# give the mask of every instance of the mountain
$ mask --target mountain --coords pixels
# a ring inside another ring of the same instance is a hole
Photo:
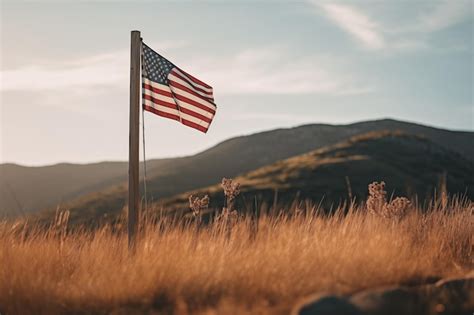
[[[98,191],[117,184],[126,180],[128,172],[128,162],[101,162],[90,164],[77,164],[63,163],[49,166],[37,167],[29,167],[13,164],[0,164],[0,217],[27,214],[36,210],[51,207],[62,204],[79,196]],[[148,162],[152,168],[159,167],[169,159],[158,159]]]
[[[444,130],[401,121],[387,119],[343,125],[312,124],[293,128],[273,130],[230,139],[198,154],[187,157],[147,161],[148,175],[147,191],[155,200],[214,184],[224,177],[233,177],[281,160],[345,140],[352,136],[378,130],[400,130],[408,133],[422,135],[438,145],[458,153],[467,159],[474,160],[474,132],[469,132]],[[64,164],[35,168],[6,164],[0,166],[1,177],[0,194],[0,213],[12,212],[21,207],[26,212],[54,207],[59,201],[65,207],[100,213],[119,208],[125,204],[126,192],[127,164],[123,162],[105,162],[96,164],[84,165]]]
[[[93,164],[84,165],[66,164],[60,164],[42,167],[28,167],[12,164],[4,164],[0,165],[0,214],[27,213],[35,209],[52,206],[63,202],[75,197],[79,194],[86,193],[101,189],[116,182],[119,178],[127,172],[127,163],[123,162],[104,162]]]
[[[234,179],[241,184],[241,193],[237,199],[236,208],[243,211],[253,211],[255,201],[260,207],[263,203],[270,205],[275,202],[282,206],[291,204],[296,200],[302,201],[310,199],[328,208],[348,199],[348,186],[357,202],[367,198],[367,185],[374,181],[386,181],[388,192],[398,196],[417,196],[420,203],[432,197],[441,180],[445,179],[448,192],[465,194],[469,199],[474,199],[474,161],[465,158],[461,154],[445,148],[422,136],[408,134],[404,132],[386,130],[388,131],[375,131],[355,136],[341,142],[273,163],[253,170]],[[82,199],[69,208],[71,212],[70,222],[74,224],[97,224],[104,220],[112,220],[120,214],[125,200],[125,194],[116,188],[104,191],[90,199]],[[171,197],[163,198],[157,202],[150,201],[149,208],[159,212],[162,208],[169,213],[188,213],[188,196],[193,195],[200,196],[209,195],[211,199],[211,208],[218,209],[225,203],[220,185],[216,183],[207,187],[185,192]],[[115,200],[120,191],[122,205],[106,204],[111,200]],[[50,219],[54,211],[42,213],[41,219]]]
[[[360,201],[367,198],[367,185],[374,181],[387,181],[387,190],[398,196],[418,196],[419,202],[432,197],[441,180],[446,180],[446,186],[449,193],[465,193],[469,198],[474,199],[474,162],[465,158],[459,154],[443,147],[424,137],[395,131],[378,131],[352,137],[340,143],[319,149],[262,167],[234,179],[241,184],[241,194],[238,199],[238,209],[252,209],[255,197],[260,205],[264,201],[268,206],[275,202],[281,205],[290,205],[296,198],[302,201],[309,199],[315,202],[321,202],[328,207],[348,199],[348,190],[349,186],[353,197]],[[208,194],[211,199],[211,207],[218,208],[224,204],[223,192],[219,184],[186,193],[163,200],[161,204],[165,209],[188,210],[188,196],[193,195],[202,196]]]

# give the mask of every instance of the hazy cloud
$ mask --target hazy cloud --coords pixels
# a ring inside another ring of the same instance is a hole
[[[329,19],[336,23],[339,27],[353,36],[367,48],[370,49],[382,49],[385,45],[385,41],[379,30],[379,26],[366,14],[357,8],[348,5],[329,3],[323,3],[321,6],[327,15]]]
[[[59,65],[53,63],[49,65],[31,65],[12,70],[2,71],[1,75],[2,79],[1,90],[6,91],[16,90],[19,91],[41,91],[54,89],[77,88],[92,86],[115,85],[126,82],[127,74],[127,55],[124,51],[120,53],[99,55],[94,57],[70,61]]]
[[[186,55],[174,54],[172,61],[179,65],[184,65],[186,70],[197,75],[205,81],[213,85],[218,94],[286,94],[305,93],[328,94],[361,94],[370,92],[373,88],[357,83],[356,79],[347,73],[347,69],[337,72],[337,62],[328,56],[312,56],[301,58],[294,58],[287,50],[280,48],[263,48],[247,49],[232,55],[226,55],[214,57],[195,56],[191,59]],[[58,64],[40,65],[33,65],[2,72],[2,79],[1,91],[34,91],[43,92],[48,90],[73,89],[80,90],[82,94],[88,88],[94,89],[112,87],[126,89],[128,84],[129,68],[129,56],[127,50],[104,54]]]
[[[396,25],[391,24],[384,20],[384,15],[388,13],[389,8],[386,7],[376,15],[372,9],[364,5],[355,5],[332,3],[326,3],[313,0],[309,2],[318,10],[322,11],[327,18],[358,41],[365,49],[377,51],[383,50],[391,52],[407,52],[430,48],[430,44],[427,35],[453,26],[471,18],[473,14],[472,2],[459,0],[453,1],[441,1],[437,2],[431,6],[423,7],[423,10],[410,19],[407,20],[402,18]],[[453,49],[458,50],[459,46],[453,47]]]
[[[356,78],[346,72],[336,70],[340,67],[337,60],[327,56],[310,56],[299,58],[292,57],[290,53],[282,48],[262,48],[248,49],[228,58],[203,60],[200,64],[200,69],[196,69],[196,73],[201,73],[210,80],[215,87],[216,93],[229,94],[299,94],[303,93],[314,94],[328,94],[335,95],[343,93],[343,91],[358,94],[366,93],[372,91],[367,86],[357,83]]]
[[[473,15],[473,5],[471,1],[466,1],[458,0],[456,1],[442,1],[437,3],[430,12],[425,13],[420,16],[416,27],[418,31],[430,32],[448,28],[461,22]]]
[[[0,91],[39,91],[65,89],[67,88],[72,89],[76,88],[81,89],[89,87],[126,86],[128,81],[129,71],[129,50],[120,50],[113,52],[100,54],[84,58],[74,59],[59,62],[53,61],[48,63],[28,65],[16,69],[8,70],[4,70],[0,72]],[[181,41],[161,41],[159,48],[164,52],[188,45]]]

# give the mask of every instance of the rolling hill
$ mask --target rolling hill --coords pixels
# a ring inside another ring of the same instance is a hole
[[[235,179],[241,184],[241,194],[237,200],[237,209],[245,211],[253,211],[254,203],[271,205],[276,200],[280,206],[292,204],[295,200],[321,202],[326,208],[348,199],[348,180],[352,196],[359,201],[366,199],[368,183],[383,180],[387,182],[389,191],[393,191],[395,195],[417,196],[419,201],[431,198],[441,179],[445,177],[449,194],[462,193],[474,200],[474,162],[421,136],[413,135],[398,131],[378,131],[355,136],[334,145],[318,149],[264,166],[244,174]],[[124,187],[103,191],[91,198],[81,199],[70,205],[71,223],[88,224],[96,224],[100,221],[114,219],[120,214],[125,202]],[[218,209],[224,204],[223,194],[219,183],[207,187],[186,192],[150,203],[152,210],[164,209],[169,213],[188,213],[188,198],[191,194],[201,196],[208,194],[211,198],[211,208]],[[51,218],[54,211],[42,213],[41,219]],[[119,204],[113,204],[118,196],[122,197]]]
[[[337,144],[319,149],[262,167],[234,179],[241,184],[241,195],[238,200],[240,209],[252,208],[255,197],[261,205],[262,201],[270,205],[275,202],[281,205],[290,205],[295,199],[322,202],[327,207],[348,199],[348,185],[355,200],[365,200],[367,196],[367,185],[374,181],[386,181],[388,190],[396,195],[416,197],[421,202],[432,197],[442,177],[445,177],[448,192],[466,194],[470,199],[474,199],[474,163],[457,153],[442,147],[424,137],[395,131],[378,131],[356,136]],[[209,195],[211,199],[211,207],[220,208],[224,203],[222,188],[219,184],[185,193],[162,201],[163,208],[187,211],[189,195]]]
[[[4,164],[0,165],[0,215],[24,214],[39,208],[54,206],[75,197],[79,194],[87,193],[101,189],[113,183],[126,173],[128,165],[124,162],[104,162],[93,164],[84,165],[70,164],[60,164],[42,167],[29,167],[12,164]]]
[[[148,173],[148,194],[155,199],[172,196],[183,192],[214,184],[224,176],[233,177],[281,160],[345,140],[352,136],[378,130],[400,130],[408,133],[422,135],[440,146],[453,151],[469,160],[474,160],[474,132],[469,132],[444,130],[401,121],[387,119],[383,120],[363,122],[346,125],[335,125],[315,124],[286,129],[279,129],[230,139],[193,156],[179,158],[151,160],[147,161]],[[28,212],[55,207],[59,202],[64,206],[100,213],[112,209],[120,208],[125,204],[126,192],[127,162],[104,162],[85,165],[61,164],[43,167],[26,167],[10,164],[0,165],[0,214]]]

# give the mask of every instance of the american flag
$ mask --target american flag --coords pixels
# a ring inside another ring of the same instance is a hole
[[[146,45],[142,43],[143,54],[142,69],[142,87],[143,109],[163,117],[169,118],[180,122],[185,125],[206,133],[211,123],[217,108],[214,102],[212,87],[201,81],[179,68]]]

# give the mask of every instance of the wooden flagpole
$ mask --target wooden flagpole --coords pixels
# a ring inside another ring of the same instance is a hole
[[[131,48],[130,71],[130,111],[129,134],[129,185],[128,190],[129,194],[128,198],[128,244],[131,249],[136,243],[139,226],[139,198],[139,140],[140,94],[140,66],[141,44],[140,31],[131,31]]]

